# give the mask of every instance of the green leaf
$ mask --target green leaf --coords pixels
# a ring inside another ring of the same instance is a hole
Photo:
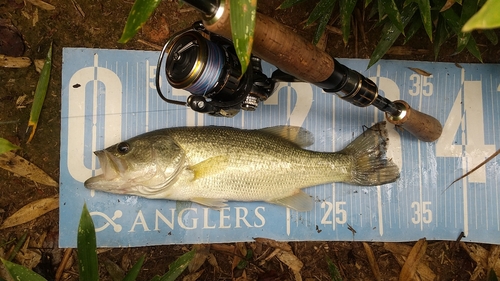
[[[160,281],[174,281],[187,267],[190,262],[193,258],[195,254],[195,250],[193,249],[180,257],[170,265],[170,268],[168,272],[160,278]]]
[[[497,275],[496,274],[494,270],[495,269],[490,269],[489,274],[488,272],[487,280],[490,281],[498,281]]]
[[[421,20],[424,26],[424,28],[431,42],[433,41],[432,34],[432,26],[431,9],[430,0],[416,0],[417,3],[419,7],[419,9]]]
[[[477,13],[474,14],[464,25],[462,29],[463,32],[469,32],[475,29],[490,29],[500,27],[500,1],[496,0],[488,0]]]
[[[331,14],[332,7],[333,7],[336,1],[334,0],[320,0],[320,1],[315,7],[309,16],[306,22],[306,25],[309,25],[313,23],[327,14]]]
[[[389,22],[384,25],[381,33],[382,37],[371,56],[368,66],[368,69],[375,64],[387,51],[394,43],[401,33],[398,28],[394,26],[393,22]],[[408,24],[415,13],[417,9],[417,5],[409,5],[404,8],[401,14],[402,23],[404,28]]]
[[[483,30],[483,33],[493,45],[497,45],[498,43],[498,37],[496,33],[492,30],[488,29],[489,30]]]
[[[462,25],[461,27],[460,19],[456,13],[452,9],[448,9],[440,14],[445,18],[448,25],[459,38],[463,33],[461,31]],[[469,35],[467,42],[465,46],[469,52],[475,56],[478,60],[482,61],[481,55],[476,43],[473,37]],[[457,48],[457,53],[464,49],[463,45],[465,42],[459,40]]]
[[[23,266],[13,263],[2,258],[0,258],[0,259],[6,268],[13,279],[19,281],[48,281],[43,277],[41,276],[29,269]]]
[[[439,16],[436,29],[434,45],[434,53],[435,59],[436,61],[441,47],[448,38],[449,38],[450,34],[447,28],[445,20],[442,16]]]
[[[137,32],[144,24],[149,18],[158,5],[162,0],[136,0],[130,12],[125,26],[121,37],[118,42],[121,43],[125,43],[129,41]]]
[[[94,224],[87,208],[86,204],[84,204],[79,224],[78,230],[77,243],[79,266],[79,273],[81,281],[98,281],[99,279],[96,238],[95,229]]]
[[[331,16],[331,14],[326,14],[319,20],[319,24],[317,29],[313,38],[313,44],[316,45],[319,41],[325,30]]]
[[[458,40],[457,43],[457,50],[458,54],[460,52],[467,46],[469,41],[471,37],[471,33],[470,32],[466,33],[462,32],[461,29],[466,22],[467,21],[468,21],[477,10],[477,0],[464,0],[462,6],[461,14],[460,19],[460,28],[457,33]]]
[[[401,16],[398,8],[394,1],[395,0],[379,0],[381,3],[383,7],[384,12],[385,12],[393,24],[400,32],[404,34],[404,26],[402,22]]]
[[[422,26],[422,22],[416,19],[419,16],[415,15],[413,19],[410,22],[410,24],[408,28],[407,29],[403,44],[407,44],[415,34],[419,31]]]
[[[246,268],[248,264],[248,261],[252,259],[253,255],[253,251],[250,249],[248,249],[246,254],[245,259],[243,259],[237,264],[237,268],[242,270]]]
[[[483,62],[482,60],[481,53],[476,43],[474,38],[472,36],[468,42],[466,47],[469,52],[473,55],[481,62]]]
[[[26,231],[16,244],[13,250],[9,256],[8,259],[8,261],[12,261],[19,251],[25,242],[27,237],[27,233]]]
[[[29,134],[29,139],[28,137],[27,144],[31,141],[34,135],[38,122],[41,110],[43,105],[47,90],[49,82],[52,63],[52,43],[51,43],[38,81],[31,110],[26,133]]]
[[[306,1],[304,0],[284,0],[280,6],[279,5],[278,9],[284,9],[289,8],[300,3]]]
[[[327,256],[326,259],[328,267],[328,272],[329,270],[330,276],[332,281],[342,281],[341,276],[336,266],[331,259]]]
[[[132,281],[136,280],[137,277],[143,264],[145,258],[146,257],[142,256],[141,257],[134,265],[127,274],[123,280],[124,281]]]
[[[343,34],[343,40],[345,45],[347,45],[349,36],[350,34],[350,28],[352,13],[355,7],[356,3],[356,1],[348,0],[340,0],[339,4],[340,8],[341,25],[341,29]]]
[[[230,0],[231,13],[230,14],[230,19],[232,34],[232,39],[235,47],[236,53],[239,59],[241,66],[242,74],[244,74],[250,62],[253,42],[255,23],[256,10],[257,0]]]
[[[21,149],[21,148],[13,144],[7,140],[3,138],[0,138],[0,154],[2,154],[9,151],[14,150]]]

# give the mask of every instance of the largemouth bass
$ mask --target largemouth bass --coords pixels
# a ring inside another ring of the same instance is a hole
[[[313,206],[313,199],[300,189],[312,186],[335,182],[343,182],[355,185],[380,185],[393,182],[399,177],[399,168],[386,156],[387,134],[384,121],[368,129],[340,152],[319,152],[303,149],[313,143],[313,135],[301,127],[282,126],[253,130],[211,126],[205,127],[185,127],[161,129],[143,134],[96,152],[100,162],[103,173],[87,180],[84,184],[87,188],[120,194],[129,194],[155,199],[165,199],[190,201],[214,208],[225,207],[227,201],[262,201],[282,205],[300,211],[310,210]]]

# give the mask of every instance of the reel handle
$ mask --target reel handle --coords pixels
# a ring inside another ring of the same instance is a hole
[[[386,113],[386,119],[391,123],[404,129],[409,132],[417,138],[422,141],[428,142],[432,142],[438,139],[442,132],[442,126],[438,120],[431,116],[411,108],[408,103],[402,100],[397,100],[393,102],[399,109],[401,113],[397,116]]]

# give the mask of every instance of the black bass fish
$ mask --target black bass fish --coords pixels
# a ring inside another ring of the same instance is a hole
[[[161,129],[143,134],[96,152],[100,162],[103,174],[88,179],[84,184],[88,188],[112,193],[136,195],[148,198],[190,201],[214,208],[224,207],[227,201],[263,201],[288,207],[300,211],[312,210],[314,200],[300,189],[308,187],[333,182],[343,182],[355,185],[380,185],[392,182],[399,178],[399,168],[386,156],[387,134],[384,121],[368,129],[340,152],[317,152],[303,149],[313,143],[313,135],[301,127],[282,126],[253,130],[211,126],[205,127],[185,127]]]

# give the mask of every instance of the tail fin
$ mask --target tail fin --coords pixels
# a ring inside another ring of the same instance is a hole
[[[387,159],[386,154],[388,137],[384,121],[376,124],[364,132],[345,148],[342,151],[343,154],[351,155],[354,161],[352,173],[353,177],[349,183],[360,185],[379,185],[396,181],[399,177],[399,168],[392,161],[392,159]]]

